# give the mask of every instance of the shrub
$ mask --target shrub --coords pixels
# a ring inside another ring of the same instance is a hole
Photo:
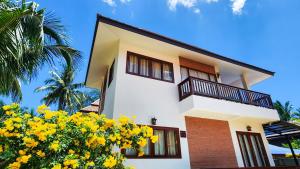
[[[157,136],[153,136],[153,129],[147,126],[138,126],[130,119],[124,116],[120,117],[117,121],[111,119],[107,119],[104,115],[99,115],[95,113],[84,114],[79,112],[70,116],[64,111],[52,111],[45,105],[39,106],[37,110],[37,115],[32,115],[21,111],[18,104],[2,106],[5,113],[0,120],[0,168],[50,168],[54,169],[67,168],[83,168],[122,169],[126,168],[123,164],[125,158],[120,152],[121,149],[132,148],[138,150],[139,154],[143,154],[142,148],[147,144],[147,139],[151,139],[152,143],[157,141]]]

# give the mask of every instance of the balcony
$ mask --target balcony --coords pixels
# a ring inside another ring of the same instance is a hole
[[[179,110],[183,115],[188,116],[212,119],[221,120],[245,120],[254,119],[258,121],[256,122],[266,123],[279,120],[279,117],[277,112],[273,107],[272,101],[270,96],[266,94],[247,90],[240,88],[228,85],[209,81],[193,77],[190,77],[178,84],[179,96],[180,101],[179,104]]]
[[[188,97],[188,96],[195,95],[209,97],[231,101],[251,105],[262,107],[266,108],[273,109],[273,106],[272,101],[270,95],[243,89],[224,84],[209,81],[193,77],[189,77],[183,81],[179,84],[178,85],[179,93],[179,97],[180,101]]]

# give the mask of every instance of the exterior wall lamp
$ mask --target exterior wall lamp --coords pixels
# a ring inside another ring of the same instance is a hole
[[[252,131],[252,127],[248,125],[247,125],[246,129],[247,127],[247,131]]]
[[[157,121],[158,120],[154,117],[151,118],[151,123],[152,125],[156,125]]]

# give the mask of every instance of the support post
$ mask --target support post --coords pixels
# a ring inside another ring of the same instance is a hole
[[[296,166],[299,166],[299,163],[296,156],[294,151],[292,145],[288,136],[286,136],[286,139],[292,154],[295,162]]]
[[[240,75],[242,84],[244,89],[249,90],[249,87],[247,81],[246,75],[244,73]]]

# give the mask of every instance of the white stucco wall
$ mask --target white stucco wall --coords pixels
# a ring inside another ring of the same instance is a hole
[[[117,70],[119,69],[117,65],[118,65],[118,46],[116,46],[108,51],[106,54],[108,58],[109,56],[110,62],[108,69],[108,74],[111,66],[114,60],[115,60],[114,66],[114,70],[113,79],[110,85],[109,85],[108,82],[109,78],[107,77],[106,87],[105,97],[105,101],[104,108],[102,114],[105,114],[107,118],[113,118],[114,107],[116,88],[117,74]],[[107,87],[108,85],[110,86],[108,87]]]
[[[184,116],[179,112],[178,101],[178,92],[177,85],[180,80],[179,59],[178,57],[172,57],[151,51],[146,49],[136,48],[136,47],[121,43],[118,57],[117,68],[118,66],[117,72],[114,107],[113,111],[114,113],[113,117],[116,118],[123,114],[129,117],[136,116],[136,123],[150,125],[150,121],[152,117],[157,118],[157,126],[175,127],[185,131],[186,130]],[[175,83],[172,83],[126,74],[126,65],[127,51],[130,51],[174,63],[174,69]],[[182,158],[180,159],[141,159],[127,160],[127,163],[133,165],[138,169],[151,169],[155,168],[174,169],[175,165],[179,169],[186,169],[190,168],[187,139],[185,138],[180,138]]]
[[[272,109],[265,108],[257,106],[240,103],[235,102],[226,100],[218,99],[202,96],[193,95],[183,100],[179,103],[180,109],[181,112],[186,115],[204,118],[208,118],[222,120],[229,120],[238,117],[251,118],[255,118],[261,122],[267,123],[267,122],[279,120],[279,116],[276,110]]]

